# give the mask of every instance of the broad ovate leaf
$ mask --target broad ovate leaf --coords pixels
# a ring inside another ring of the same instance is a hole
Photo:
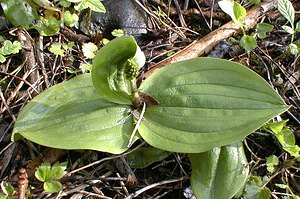
[[[132,37],[128,36],[124,36],[115,39],[111,41],[97,52],[95,59],[93,60],[92,73],[92,77],[94,86],[100,95],[105,99],[112,102],[120,104],[132,104],[132,81],[137,75],[138,70],[146,63],[142,60],[145,60],[144,55],[140,50],[136,42]]]
[[[24,107],[19,114],[13,131],[12,140],[15,141],[23,137],[27,139],[42,145],[55,148],[68,149],[90,149],[114,153],[121,153],[127,150],[127,146],[130,135],[133,129],[133,120],[131,116],[131,107],[126,105],[119,105],[102,99],[93,87],[90,74],[81,75],[63,83],[53,86],[37,96]]]
[[[219,147],[214,148],[209,151],[201,153],[195,154],[189,154],[189,158],[192,164],[191,185],[194,193],[198,199],[229,199],[233,197],[243,186],[246,182],[249,170],[247,164],[247,160],[244,154],[244,151],[242,146],[242,142],[238,142],[233,144],[225,146]]]
[[[273,90],[267,82],[254,72],[240,64],[225,60],[213,58],[196,58],[169,65],[160,69],[142,83],[140,90],[156,99],[160,105],[148,105],[142,122],[139,128],[140,135],[151,145],[160,149],[170,151],[188,153],[197,153],[206,151],[216,147],[226,145],[242,139],[249,134],[277,115],[287,110],[288,106],[284,102],[282,98]]]

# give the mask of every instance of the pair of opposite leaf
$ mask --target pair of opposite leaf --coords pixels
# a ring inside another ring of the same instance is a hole
[[[136,118],[132,116],[133,111],[140,111],[139,107],[131,105],[137,100],[142,103],[140,93],[150,96],[160,103],[158,104],[148,104],[142,120],[138,128],[138,134],[133,138],[133,142],[141,137],[149,144],[162,150],[187,153],[198,153],[210,150],[215,147],[226,145],[242,139],[275,116],[285,111],[288,107],[277,93],[261,77],[242,65],[226,60],[211,58],[197,58],[172,64],[160,69],[141,84],[140,88],[136,89],[135,80],[138,71],[144,64],[145,58],[133,38],[125,36],[111,41],[98,52],[93,62],[92,75],[84,74],[52,87],[36,97],[23,108],[18,117],[13,133],[12,140],[17,140],[23,137],[39,144],[57,148],[70,149],[91,149],[114,153],[121,153],[127,150],[127,145],[136,123]]]

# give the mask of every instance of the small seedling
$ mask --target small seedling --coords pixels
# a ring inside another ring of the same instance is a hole
[[[257,45],[255,37],[251,35],[247,35],[244,28],[245,24],[241,21],[245,18],[246,14],[246,9],[240,4],[239,3],[232,0],[221,0],[223,1],[219,1],[218,3],[221,9],[231,17],[233,21],[239,25],[243,33],[243,35],[240,41],[239,45],[244,48],[247,52],[249,52],[254,49],[255,49]]]
[[[283,16],[286,20],[287,19],[290,25],[290,26],[285,25],[281,27],[286,33],[291,34],[291,41],[289,46],[289,50],[291,54],[298,54],[300,50],[300,46],[297,46],[299,45],[293,43],[295,35],[296,32],[300,32],[300,21],[297,22],[295,27],[295,10],[292,4],[289,0],[278,0],[277,2],[277,6],[279,11]]]
[[[281,144],[282,148],[292,156],[296,158],[298,158],[300,155],[300,148],[297,144],[296,146],[296,142],[294,134],[289,127],[286,126],[286,124],[288,120],[283,120],[285,121],[268,123],[261,128],[273,134],[277,139],[280,144]]]
[[[63,16],[64,24],[70,27],[76,26],[78,25],[79,17],[76,13],[72,13],[68,10],[64,12]]]
[[[66,0],[68,1],[77,4],[74,6],[75,10],[79,11],[79,12],[85,9],[90,8],[92,11],[97,12],[106,12],[104,5],[100,2],[103,0],[98,1],[100,0]]]
[[[17,198],[13,196],[14,194],[14,188],[11,184],[4,181],[2,181],[1,184],[1,189],[4,194],[0,193],[0,199],[14,199]]]
[[[273,155],[268,157],[267,156],[266,163],[266,164],[268,172],[272,173],[271,174],[275,172],[278,166],[279,162],[278,158],[276,157],[278,156]]]
[[[256,33],[258,37],[258,38],[263,39],[267,37],[267,33],[271,32],[273,30],[274,26],[270,24],[266,23],[259,23],[258,25],[257,23],[256,29]]]
[[[19,52],[22,48],[21,43],[18,41],[10,42],[12,41],[7,40],[6,39],[3,43],[2,47],[0,49],[0,63],[4,63],[6,60],[6,56],[13,54],[15,54]]]
[[[58,162],[51,166],[49,162],[46,162],[44,163],[38,167],[35,173],[35,176],[39,181],[44,182],[43,187],[45,191],[50,193],[55,192],[62,190],[62,185],[58,180],[62,178],[67,172],[66,171],[67,166],[67,162],[59,163]]]
[[[92,59],[94,58],[96,53],[98,49],[98,48],[94,43],[90,42],[88,43],[84,43],[82,46],[82,51],[84,56],[88,59]]]
[[[248,181],[244,189],[243,197],[241,198],[248,199],[269,199],[271,196],[271,192],[269,188],[265,187],[263,182],[261,178],[258,176],[251,176]]]

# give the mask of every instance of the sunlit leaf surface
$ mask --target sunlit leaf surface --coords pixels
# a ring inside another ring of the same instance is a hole
[[[13,133],[13,141],[18,140],[21,136],[39,144],[54,148],[71,149],[91,149],[115,153],[120,153],[127,150],[127,146],[130,135],[133,129],[133,122],[130,114],[131,106],[122,105],[122,106],[112,103],[100,98],[100,96],[93,87],[90,74],[85,74],[72,79],[66,82],[56,85],[40,94],[28,103],[21,111],[18,117]]]
[[[140,135],[151,145],[158,148],[169,151],[192,153],[204,152],[218,146],[229,144],[242,139],[275,116],[285,111],[288,107],[283,100],[270,86],[266,81],[249,69],[239,64],[229,61],[211,58],[198,58],[180,62],[164,67],[145,80],[141,86],[142,92],[148,94],[156,99],[160,105],[149,105],[146,110],[143,121],[139,129]]]

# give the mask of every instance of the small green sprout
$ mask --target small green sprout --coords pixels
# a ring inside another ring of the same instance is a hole
[[[273,173],[275,172],[277,168],[279,163],[278,158],[277,156],[273,155],[268,157],[267,156],[266,163],[268,172]]]
[[[98,49],[98,48],[94,43],[90,42],[88,43],[84,43],[82,46],[82,51],[84,56],[89,59],[93,59],[95,57],[96,53],[96,52]]]
[[[0,199],[14,199],[15,197],[13,196],[14,192],[14,188],[10,183],[3,181],[1,183],[1,189],[4,194],[0,193]]]
[[[44,184],[43,187],[45,191],[50,193],[55,192],[62,190],[62,185],[58,180],[64,176],[67,172],[65,171],[67,167],[67,162],[58,163],[60,162],[58,162],[51,166],[49,162],[46,162],[44,163],[38,167],[35,173],[35,177],[40,181],[45,183]]]
[[[6,57],[5,56],[13,54],[17,54],[22,48],[21,43],[18,41],[10,42],[12,41],[6,40],[3,43],[2,47],[0,49],[0,62],[3,63],[6,61]]]

